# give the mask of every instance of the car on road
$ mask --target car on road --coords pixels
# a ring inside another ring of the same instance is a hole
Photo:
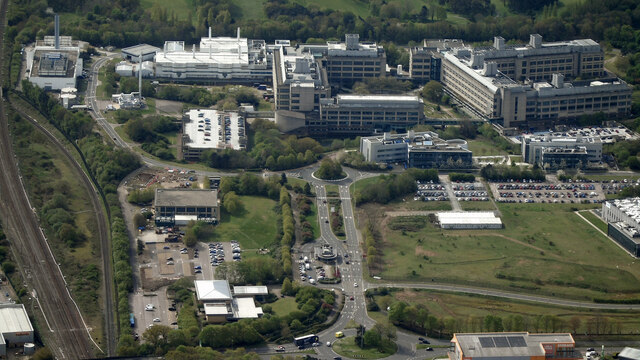
[[[329,221],[327,220],[325,220],[325,223],[329,223]]]
[[[154,309],[154,305],[152,304],[147,304],[145,307],[145,311],[153,311]]]
[[[354,296],[351,296],[350,299],[352,302],[354,300]]]
[[[197,265],[193,267],[195,268],[193,269],[197,270],[201,270],[203,268],[199,265]]]
[[[278,352],[283,352],[285,351],[285,347],[283,346],[279,346],[275,348],[275,351]]]
[[[339,332],[335,332],[335,336],[336,338],[340,338],[344,337],[344,333],[341,331],[337,331]]]
[[[168,250],[171,248],[168,246],[164,246],[163,248],[164,250]]]
[[[161,319],[159,318],[155,318],[154,317],[153,322],[161,322]]]
[[[425,339],[426,338],[420,337],[417,339],[421,342],[423,342]]]
[[[202,270],[195,270],[195,273],[198,274],[202,273]]]
[[[176,308],[173,306],[172,306],[167,309],[170,311],[176,311]]]
[[[170,265],[174,265],[174,262],[172,261],[167,261],[167,263],[165,264]]]
[[[351,263],[349,262],[351,261],[347,260],[346,259],[345,264],[349,265]]]
[[[358,283],[354,283],[354,287],[358,287]]]
[[[318,347],[322,345],[318,342],[316,342],[311,345],[314,347]]]
[[[327,341],[326,344],[327,347],[331,347],[331,345],[332,345],[330,341]]]
[[[432,347],[428,347],[427,346],[426,351],[433,351],[433,348]]]

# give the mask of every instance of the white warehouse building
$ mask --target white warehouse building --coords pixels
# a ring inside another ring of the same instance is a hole
[[[6,303],[4,304],[0,304],[0,356],[7,356],[7,348],[21,346],[27,343],[34,343],[34,330],[28,316],[23,304],[18,304]]]
[[[437,213],[437,217],[440,224],[441,228],[446,229],[499,229],[503,227],[502,223],[500,218],[495,216],[494,212],[441,212]]]

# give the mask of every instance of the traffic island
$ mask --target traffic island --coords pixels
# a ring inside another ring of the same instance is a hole
[[[382,341],[382,345],[361,348],[356,344],[354,336],[337,339],[332,345],[334,351],[338,354],[346,358],[367,359],[378,359],[387,357],[393,355],[397,350],[397,345],[391,341]]]

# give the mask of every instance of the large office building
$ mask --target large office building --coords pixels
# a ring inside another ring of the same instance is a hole
[[[156,52],[155,61],[155,77],[162,78],[199,81],[226,82],[242,82],[267,81],[271,78],[272,74],[264,40],[250,40],[240,37],[240,29],[238,29],[237,37],[212,37],[209,28],[209,36],[202,38],[198,47],[194,44],[190,49],[181,41],[167,41],[161,51]]]
[[[608,223],[608,235],[633,256],[640,257],[640,198],[636,198],[618,199],[607,201],[602,205],[602,218]]]
[[[34,330],[23,304],[3,303],[5,304],[0,304],[0,356],[7,357],[7,348],[10,348],[24,345],[26,343],[34,343]]]
[[[204,190],[196,189],[166,189],[158,188],[155,192],[154,206],[155,212],[155,221],[157,225],[185,225],[192,220],[205,222],[214,224],[218,222],[220,218],[220,206],[218,200],[218,189],[208,189]]]
[[[366,161],[381,163],[406,163],[409,167],[426,168],[470,168],[472,164],[472,153],[467,147],[466,141],[458,139],[450,140],[442,140],[433,132],[418,132],[411,131],[403,134],[392,134],[388,133],[367,137],[362,137],[360,143],[360,150]]]
[[[216,149],[220,150],[225,149],[241,150],[246,149],[247,140],[245,124],[245,118],[234,111],[222,111],[206,109],[192,109],[183,116],[183,133],[181,141],[182,157],[188,160],[198,160],[204,151],[209,150]]]
[[[327,42],[327,53],[325,59],[325,65],[329,79],[330,84],[350,84],[357,81],[361,81],[367,78],[381,77],[386,75],[386,55],[382,46],[378,46],[375,42],[359,42],[359,34],[345,34],[345,43],[339,42]]]
[[[561,167],[574,168],[582,168],[586,167],[591,163],[600,163],[602,160],[602,152],[603,144],[599,137],[567,136],[541,135],[524,135],[521,140],[521,146],[524,161],[530,164],[537,164],[543,167],[553,169]]]
[[[444,53],[442,63],[441,80],[447,92],[460,101],[470,110],[478,116],[501,123],[506,128],[512,127],[531,128],[548,128],[560,121],[574,121],[584,115],[592,115],[600,112],[611,117],[622,116],[629,112],[631,105],[631,89],[622,79],[610,78],[565,82],[565,75],[571,77],[579,76],[588,77],[603,75],[599,46],[590,40],[579,40],[567,43],[541,44],[539,36],[533,34],[531,44],[521,48],[503,49],[503,40],[497,39],[494,51],[480,51],[467,48],[457,48]],[[519,66],[505,66],[498,54],[508,50],[516,55],[510,55],[520,60],[519,55],[527,61],[518,60]],[[533,60],[547,56],[538,54],[556,54],[575,54],[574,58],[567,55],[562,66],[558,64],[543,64],[547,61],[561,61],[554,57],[550,60]],[[582,56],[587,53],[592,55]]]
[[[273,51],[273,86],[275,106],[276,111],[283,110],[297,112],[319,112],[320,99],[328,98],[330,95],[330,87],[327,78],[326,72],[312,54],[296,52],[292,47],[280,46]]]
[[[35,47],[26,53],[26,74],[29,81],[34,84],[46,90],[60,90],[64,88],[76,88],[76,78],[82,75],[83,65],[83,61],[80,55],[80,47],[78,41],[72,41],[71,36],[59,36],[59,20],[58,15],[55,15],[55,36],[45,36],[42,41],[37,41]]]
[[[206,321],[209,323],[223,323],[243,319],[253,319],[261,317],[263,314],[262,308],[255,305],[254,296],[264,296],[268,294],[266,286],[236,286],[232,292],[227,280],[195,280],[195,285],[197,300],[203,305]]]
[[[517,332],[509,333],[503,332],[501,333],[459,333],[454,335],[451,341],[448,356],[450,360],[543,360],[547,359],[562,360],[576,360],[583,359],[582,355],[575,347],[575,342],[570,333],[531,334],[527,332]]]
[[[349,136],[368,135],[377,132],[396,130],[403,130],[423,122],[424,118],[424,105],[422,99],[416,96],[398,95],[337,95],[337,97],[321,101],[319,119],[308,119],[308,131],[314,135],[342,135]]]
[[[566,77],[573,78],[579,76],[589,78],[595,78],[605,76],[603,51],[598,43],[590,39],[581,39],[577,40],[543,43],[540,34],[531,34],[529,43],[525,45],[505,45],[505,39],[501,37],[495,37],[493,47],[485,48],[477,48],[472,51],[473,65],[481,67],[483,62],[496,62],[498,70],[510,78],[519,80],[530,79],[534,81],[550,81],[553,74],[561,74]]]

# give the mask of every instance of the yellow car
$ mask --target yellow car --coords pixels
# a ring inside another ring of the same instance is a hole
[[[337,338],[341,338],[345,336],[344,335],[342,331],[339,331],[335,333],[335,337]]]

